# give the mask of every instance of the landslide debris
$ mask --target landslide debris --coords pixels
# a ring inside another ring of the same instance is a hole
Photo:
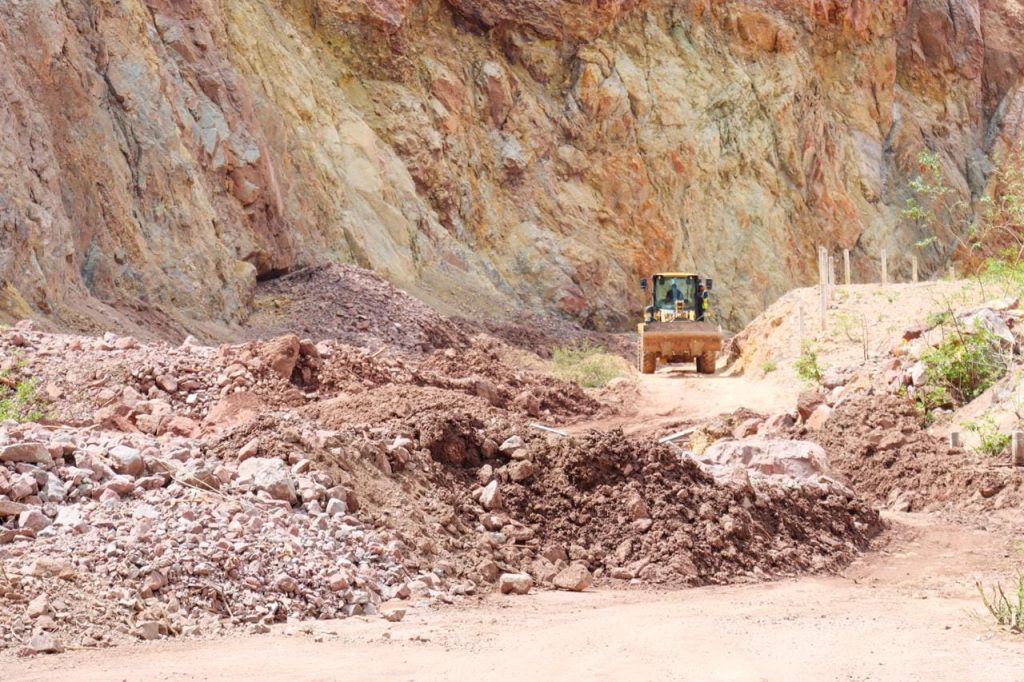
[[[316,342],[293,335],[214,348],[191,341],[177,347],[109,334],[98,338],[45,334],[23,324],[0,335],[0,351],[34,382],[44,403],[45,424],[0,424],[0,646],[27,655],[76,646],[109,646],[128,639],[211,635],[238,627],[257,632],[284,620],[370,615],[495,589],[502,575],[528,575],[516,588],[586,589],[591,580],[694,585],[836,569],[852,559],[882,528],[877,515],[847,489],[826,479],[786,482],[735,472],[722,480],[671,448],[615,433],[560,439],[527,427],[535,419],[568,422],[610,409],[577,386],[511,363],[505,343],[486,335],[466,336],[456,346],[425,352],[417,343],[395,345],[413,351],[375,352],[331,340]]]
[[[1020,506],[1024,500],[1024,470],[1015,467],[1001,466],[991,458],[960,448],[950,448],[945,440],[930,435],[922,426],[919,414],[908,399],[892,395],[871,396],[857,395],[839,404],[819,430],[801,429],[799,435],[816,441],[824,447],[833,466],[848,479],[851,486],[878,504],[902,511],[945,510],[980,511]]]
[[[540,545],[566,549],[570,559],[583,562],[599,575],[692,585],[729,582],[740,577],[762,577],[834,569],[850,561],[882,528],[878,514],[844,488],[823,483],[784,486],[744,477],[720,484],[694,460],[662,445],[613,431],[558,441],[551,447],[538,449],[529,477],[517,481],[516,463],[509,463],[498,487],[509,516],[531,529]]]

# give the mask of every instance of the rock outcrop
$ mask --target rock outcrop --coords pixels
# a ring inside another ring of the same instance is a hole
[[[880,247],[897,254],[924,236],[898,219],[920,151],[938,151],[948,182],[964,200],[984,195],[997,156],[1024,136],[1024,17],[1011,0],[910,1],[824,0],[645,1],[491,0],[126,0],[119,2],[25,0],[0,8],[0,318],[46,317],[64,326],[92,327],[112,319],[160,320],[165,337],[203,329],[196,321],[239,323],[248,316],[255,283],[306,265],[331,260],[357,263],[432,301],[482,307],[500,301],[551,309],[597,325],[618,323],[640,304],[635,278],[655,267],[698,267],[722,283],[718,307],[729,323],[744,320],[776,294],[812,278],[817,244],[853,249],[865,277]],[[937,249],[922,266],[927,274],[943,256]]]

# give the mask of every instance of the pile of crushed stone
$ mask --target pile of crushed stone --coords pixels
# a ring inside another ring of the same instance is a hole
[[[443,567],[421,571],[415,540],[409,545],[388,528],[363,518],[351,475],[331,475],[307,459],[315,452],[340,443],[335,435],[283,420],[276,423],[295,440],[251,440],[239,450],[214,450],[193,439],[34,426],[0,427],[0,651],[15,647],[21,655],[59,652],[62,648],[108,646],[124,640],[213,635],[235,626],[263,633],[268,625],[279,621],[373,615],[416,600],[474,591],[473,584],[455,582]]]
[[[329,264],[309,267],[259,284],[254,312],[247,323],[247,333],[256,339],[293,333],[318,340],[333,339],[350,345],[364,347],[374,351],[382,347],[407,351],[428,351],[440,348],[457,348],[465,346],[469,337],[460,327],[426,304],[394,286],[374,272],[348,264]]]
[[[929,434],[922,428],[919,416],[908,399],[890,395],[856,395],[840,403],[819,431],[802,427],[796,435],[819,443],[826,451],[832,464],[849,482],[852,487],[877,503],[901,511],[952,509],[978,511],[1019,506],[1024,500],[1024,471],[967,450],[950,448],[946,442]]]

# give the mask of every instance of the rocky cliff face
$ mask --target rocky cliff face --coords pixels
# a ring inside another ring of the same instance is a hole
[[[182,330],[202,319],[234,324],[245,320],[256,280],[329,259],[369,266],[431,301],[478,309],[502,301],[556,310],[595,324],[622,322],[639,304],[636,277],[659,267],[695,267],[718,279],[721,309],[734,324],[745,319],[776,294],[812,278],[817,244],[851,249],[865,277],[880,247],[898,254],[922,236],[898,220],[919,151],[939,151],[949,183],[967,200],[984,194],[997,155],[1024,137],[1024,5],[1018,0],[587,0],[11,0],[0,9],[0,317],[44,316],[71,327],[101,324],[117,315],[172,320]]]

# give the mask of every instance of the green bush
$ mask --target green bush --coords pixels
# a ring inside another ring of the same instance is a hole
[[[817,351],[810,342],[804,342],[801,354],[796,361],[794,367],[799,377],[807,381],[816,383],[820,382],[822,374],[818,361]]]
[[[7,382],[0,383],[0,421],[13,420],[19,422],[35,422],[44,418],[43,403],[37,392],[38,380],[30,378],[13,382],[13,387],[6,387]],[[8,373],[0,373],[0,379],[8,379]]]
[[[925,427],[929,426],[936,420],[932,412],[937,409],[952,407],[954,402],[944,387],[930,386],[925,386],[918,390],[914,395],[914,402],[916,410],[922,418]],[[900,388],[905,394],[905,386]]]
[[[1017,576],[1016,594],[1007,597],[1001,585],[992,586],[990,593],[987,593],[981,583],[977,581],[976,586],[986,608],[1000,626],[1007,627],[1016,632],[1024,631],[1024,574]]]
[[[937,346],[927,349],[921,357],[927,368],[926,374],[927,382],[930,386],[944,389],[954,402],[962,404],[973,400],[990,387],[1005,374],[1007,367],[998,345],[999,340],[996,336],[978,325],[973,332],[950,334]]]
[[[597,388],[605,386],[608,382],[622,374],[623,361],[600,346],[579,346],[575,347],[559,347],[554,349],[552,359],[555,374],[561,378],[574,382],[585,388]]]
[[[977,421],[962,424],[967,430],[978,434],[981,440],[979,451],[984,454],[991,455],[1000,455],[1012,441],[1010,434],[1000,433],[994,419],[987,415]]]
[[[773,372],[777,369],[777,363],[772,359],[768,359],[763,362],[762,367],[762,371],[766,374]]]

